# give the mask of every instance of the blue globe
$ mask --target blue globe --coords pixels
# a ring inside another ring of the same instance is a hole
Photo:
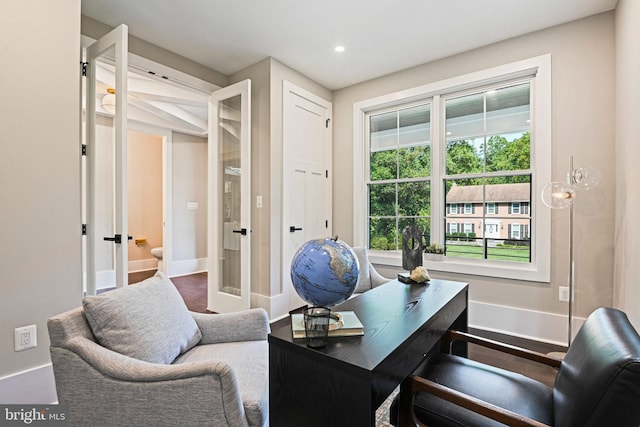
[[[353,294],[359,282],[359,264],[356,256],[351,248],[337,237],[312,240],[308,241],[299,248],[292,259],[291,270],[291,279],[295,290],[302,299],[313,306],[321,306],[330,307],[344,302]]]

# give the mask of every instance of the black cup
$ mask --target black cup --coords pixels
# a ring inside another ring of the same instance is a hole
[[[327,342],[330,320],[331,310],[325,307],[308,307],[303,310],[305,331],[308,347],[319,348],[326,346]]]

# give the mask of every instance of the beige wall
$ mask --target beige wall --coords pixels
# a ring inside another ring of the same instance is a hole
[[[136,261],[154,259],[150,252],[152,248],[162,246],[163,242],[162,225],[163,220],[162,209],[162,187],[163,183],[162,170],[162,137],[145,133],[133,131],[128,131],[127,141],[128,145],[128,232],[133,238],[133,242],[129,244],[129,261]],[[136,245],[135,240],[142,238],[146,239],[146,243]]]
[[[2,63],[0,67],[0,115],[2,122],[0,129],[0,264],[0,378],[49,363],[49,343],[45,320],[51,316],[79,305],[82,293],[81,271],[80,196],[80,138],[79,91],[80,1],[51,2],[47,0],[27,0],[3,5],[0,44]],[[31,324],[37,325],[38,347],[21,352],[14,352],[14,328]],[[3,404],[18,398],[26,402],[37,400],[43,388],[40,384],[24,396],[2,396]],[[43,72],[52,78],[43,78]]]
[[[270,214],[274,202],[271,197],[270,180],[271,170],[270,159],[270,134],[271,126],[270,119],[271,109],[270,105],[271,99],[270,88],[271,60],[267,58],[234,74],[230,78],[230,83],[236,83],[247,79],[251,79],[251,224],[251,280],[252,292],[264,295],[270,295],[269,280],[271,268],[268,255],[271,249]],[[257,208],[255,201],[259,194],[263,199],[263,208]]]
[[[570,155],[574,154],[576,166],[591,165],[602,172],[602,183],[599,188],[579,198],[576,204],[576,315],[585,316],[596,307],[612,303],[614,204],[614,109],[615,71],[614,14],[610,12],[523,36],[416,67],[334,92],[334,142],[333,159],[334,181],[334,231],[349,243],[353,235],[352,183],[353,163],[353,104],[359,101],[492,67],[549,53],[552,57],[552,175],[555,180],[564,179]],[[558,286],[566,286],[568,271],[568,211],[552,212],[552,283],[538,283],[432,272],[435,277],[467,281],[470,285],[470,298],[475,301],[552,313],[566,314],[567,304],[558,302]],[[394,269],[384,269],[391,277]]]
[[[172,154],[172,257],[171,261],[175,263],[197,259],[207,258],[207,138],[173,132],[171,148]],[[198,203],[198,209],[187,209],[187,203],[194,202]]]
[[[638,261],[640,251],[640,226],[637,220],[640,209],[640,168],[638,162],[640,158],[640,121],[638,117],[640,110],[640,51],[637,44],[640,39],[640,3],[636,0],[619,0],[615,15],[616,21],[616,48],[617,84],[616,93],[617,97],[616,108],[616,222],[615,238],[616,242],[616,267],[614,279],[614,299],[616,304],[628,313],[636,328],[640,329],[640,265]]]

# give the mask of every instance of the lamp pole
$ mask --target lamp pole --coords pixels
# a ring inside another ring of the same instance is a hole
[[[569,206],[570,210],[569,217],[570,215],[569,248],[569,275],[568,282],[569,290],[568,313],[568,343],[567,347],[571,346],[572,336],[573,299],[574,295],[574,242],[574,206],[575,200]],[[571,187],[573,187],[576,183],[574,167],[573,156],[570,156],[569,178]]]

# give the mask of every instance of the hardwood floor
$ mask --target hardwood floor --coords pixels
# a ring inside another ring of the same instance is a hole
[[[520,358],[475,345],[470,344],[468,348],[468,357],[483,363],[499,367],[514,372],[518,372],[550,386],[553,386],[557,369],[545,365]],[[543,353],[557,352],[566,351],[566,348],[554,345],[496,333],[470,328],[470,332],[476,335],[497,341],[516,346]]]
[[[207,273],[203,272],[189,275],[170,278],[182,296],[189,310],[196,312],[209,313],[207,309]],[[134,284],[154,275],[156,271],[153,270],[139,272],[129,273],[129,284]]]
[[[556,370],[550,367],[474,345],[469,345],[469,357],[475,360],[527,375],[544,383],[552,386],[555,378]],[[191,311],[207,313],[207,272],[190,275],[170,278],[184,299],[187,306]],[[565,351],[566,348],[549,344],[477,329],[469,329],[474,334],[505,343],[544,353],[560,351]],[[155,270],[129,274],[129,283],[136,283],[155,274]]]

